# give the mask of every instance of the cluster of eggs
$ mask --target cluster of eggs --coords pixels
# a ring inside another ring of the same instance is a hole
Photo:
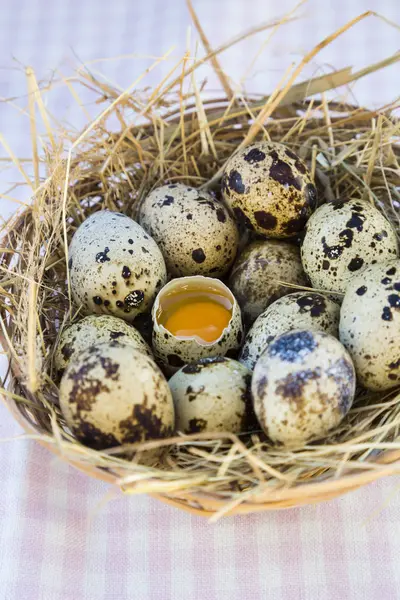
[[[361,199],[342,199],[317,206],[316,189],[306,164],[283,144],[261,141],[238,151],[226,164],[221,186],[221,197],[179,183],[160,186],[141,201],[134,220],[125,214],[108,211],[95,212],[75,230],[68,253],[69,278],[74,301],[85,317],[62,331],[53,357],[60,378],[60,405],[67,424],[78,440],[97,449],[171,436],[173,432],[247,432],[256,424],[272,442],[291,447],[322,438],[344,418],[353,403],[357,382],[369,390],[387,390],[400,384],[400,264],[397,237],[392,225],[374,205]],[[147,342],[139,332],[141,319],[150,313],[152,334]]]

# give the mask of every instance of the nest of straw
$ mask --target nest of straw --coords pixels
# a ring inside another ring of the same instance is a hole
[[[163,446],[166,451],[159,465],[150,467],[126,458],[125,447],[99,452],[78,444],[66,428],[58,404],[57,380],[52,364],[54,349],[61,331],[76,316],[68,284],[67,247],[75,230],[89,214],[103,207],[133,215],[136,203],[155,186],[177,181],[195,186],[218,189],[220,174],[227,159],[240,147],[256,139],[270,139],[285,143],[308,162],[320,192],[320,202],[343,196],[368,199],[382,210],[399,232],[400,198],[398,184],[400,148],[395,142],[400,127],[393,115],[393,105],[374,112],[339,101],[327,101],[325,92],[364,76],[399,59],[399,54],[355,74],[348,68],[298,84],[294,82],[304,66],[322,48],[368,14],[362,15],[335,33],[308,54],[271,95],[263,98],[234,94],[216,59],[219,51],[212,50],[193,12],[192,15],[207,51],[206,58],[191,63],[186,55],[159,86],[146,94],[135,92],[135,86],[121,93],[81,69],[73,80],[93,90],[106,107],[78,136],[62,127],[52,127],[33,70],[28,70],[33,156],[33,178],[29,177],[22,163],[9,150],[10,158],[32,190],[32,203],[21,210],[5,225],[0,252],[0,337],[9,358],[9,370],[2,392],[7,405],[30,438],[35,439],[81,470],[115,484],[126,493],[149,493],[182,508],[218,518],[221,514],[279,508],[331,498],[382,476],[400,472],[400,390],[383,395],[360,392],[349,415],[323,443],[314,443],[292,451],[269,445],[261,435],[197,434],[144,443],[133,448],[138,451]],[[211,61],[225,91],[220,97],[205,101],[199,92],[193,73],[204,61]],[[34,105],[38,107],[49,137],[45,152],[39,161]],[[109,130],[107,123],[110,116],[119,119],[120,132]],[[39,177],[44,164],[47,176]],[[138,124],[132,124],[131,114],[136,116]]]

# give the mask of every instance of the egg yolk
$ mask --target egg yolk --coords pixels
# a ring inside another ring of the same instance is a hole
[[[232,314],[232,305],[229,298],[221,296],[217,294],[199,294],[187,292],[186,294],[177,294],[172,297],[168,303],[160,313],[158,320],[166,329],[176,337],[197,337],[206,342],[212,342],[218,339],[222,335],[223,331],[229,324]]]

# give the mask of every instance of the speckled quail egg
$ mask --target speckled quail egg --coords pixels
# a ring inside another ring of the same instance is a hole
[[[272,341],[279,335],[293,329],[300,329],[321,330],[338,338],[338,332],[340,312],[340,306],[335,302],[321,294],[306,292],[296,292],[285,296],[277,300],[266,309],[257,319],[247,334],[239,359],[245,365],[250,369],[254,369],[255,364],[261,354]]]
[[[279,282],[295,284],[301,286],[307,286],[307,280],[302,267],[299,251],[297,247],[286,242],[273,240],[251,242],[238,258],[233,267],[228,284],[238,301],[241,308],[244,321],[249,326],[270,304],[280,297],[293,292],[293,288],[288,287]]]
[[[304,162],[294,153],[283,145],[273,142],[257,142],[246,147],[235,154],[226,164],[222,181],[222,188],[225,201],[231,206],[239,222],[244,222],[248,228],[262,235],[280,238],[292,237],[302,231],[308,218],[315,208],[317,195],[315,186]]]
[[[400,385],[400,259],[379,264],[371,265],[365,269],[348,284],[341,309],[340,320],[340,338],[352,357],[359,381],[365,387],[372,390],[386,390]]]
[[[68,426],[79,441],[88,446],[100,450],[126,443],[132,443],[171,436],[174,426],[174,409],[172,397],[167,382],[159,369],[152,359],[142,352],[129,345],[114,341],[91,346],[72,359],[62,377],[60,387],[60,406]]]
[[[367,201],[357,200],[338,200],[320,206],[307,223],[306,233],[301,250],[303,266],[312,283],[313,287],[336,292],[344,292],[350,280],[364,267],[369,264],[379,263],[397,257],[398,251],[398,245],[396,235],[392,226],[376,207]]]
[[[174,401],[176,417],[176,429],[188,434],[199,432],[217,432],[222,431],[236,433],[243,431],[246,427],[246,420],[247,400],[250,394],[251,375],[247,368],[235,360],[221,357],[200,360],[185,366],[171,377],[169,384]]]
[[[122,343],[127,343],[148,355],[152,357],[151,350],[138,331],[121,319],[108,315],[90,315],[64,329],[61,335],[57,346],[55,350],[54,362],[57,372],[61,375],[69,363],[73,358],[91,345],[117,340]]]
[[[81,306],[84,314],[101,313],[117,316],[132,322],[138,314],[149,310],[158,290],[163,286],[166,280],[166,267],[160,250],[155,242],[138,223],[123,214],[109,211],[100,211],[92,215],[82,223],[73,236],[69,250],[69,265],[71,289],[76,305]]]
[[[155,356],[166,372],[171,373],[188,363],[203,358],[237,353],[242,341],[243,333],[240,308],[231,291],[220,280],[199,276],[173,279],[160,291],[155,301],[152,312],[153,322],[153,338],[152,343]]]
[[[169,273],[177,277],[197,274],[218,277],[226,273],[234,261],[238,246],[239,236],[236,224],[226,207],[207,193],[182,184],[173,184],[160,187],[152,191],[142,203],[139,209],[139,222],[144,228],[157,242],[163,254]]]
[[[266,349],[257,362],[253,374],[251,387],[255,412],[262,427],[272,441],[287,446],[300,446],[310,440],[321,438],[340,423],[351,407],[354,398],[356,382],[354,367],[347,351],[337,339],[323,332],[306,330],[294,330],[278,336]]]

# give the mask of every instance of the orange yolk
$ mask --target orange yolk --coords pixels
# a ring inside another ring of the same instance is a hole
[[[170,296],[167,306],[161,308],[161,312],[158,319],[161,324],[176,337],[197,337],[206,342],[212,342],[218,339],[222,335],[223,331],[229,324],[232,314],[232,305],[229,298],[214,294],[186,292],[182,294],[175,294]]]

